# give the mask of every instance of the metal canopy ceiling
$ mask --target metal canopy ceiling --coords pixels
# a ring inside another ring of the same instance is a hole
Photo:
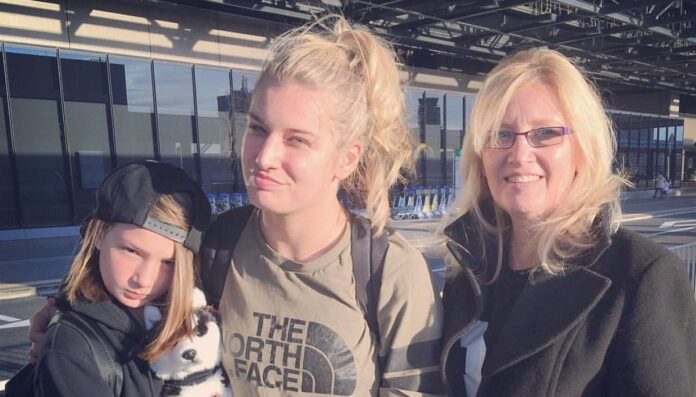
[[[666,90],[674,93],[696,95],[696,0],[657,1],[633,0],[598,0],[594,3],[581,0],[480,0],[449,1],[435,0],[221,0],[164,0],[168,2],[207,8],[289,26],[296,26],[326,12],[339,12],[351,20],[368,26],[393,41],[406,65],[478,75],[486,74],[501,58],[522,48],[544,46],[558,50],[573,59],[595,78],[598,84],[616,94]]]

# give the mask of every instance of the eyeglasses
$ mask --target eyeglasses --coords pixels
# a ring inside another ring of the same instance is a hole
[[[524,132],[518,133],[505,130],[501,130],[491,136],[490,140],[486,143],[486,147],[496,149],[506,149],[511,148],[514,144],[516,137],[521,135],[525,137],[530,146],[536,148],[552,146],[562,143],[565,135],[570,133],[569,127],[543,127]]]

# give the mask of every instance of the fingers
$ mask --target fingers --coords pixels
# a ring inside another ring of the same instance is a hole
[[[32,342],[30,350],[28,356],[28,361],[33,364],[36,364],[38,360],[38,357],[37,344]]]
[[[28,338],[34,345],[39,345],[44,336],[50,320],[57,311],[57,303],[55,297],[49,297],[45,305],[30,318],[30,326]],[[32,346],[32,350],[34,350],[34,346]]]

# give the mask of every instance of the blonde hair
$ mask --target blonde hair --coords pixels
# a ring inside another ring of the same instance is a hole
[[[145,348],[140,355],[145,360],[154,361],[162,354],[172,349],[180,338],[192,335],[193,325],[191,303],[191,296],[195,280],[196,258],[192,252],[180,243],[174,242],[175,250],[174,256],[175,266],[171,284],[165,297],[156,303],[163,312],[163,319],[158,326],[157,335]],[[112,225],[94,218],[88,221],[80,247],[66,278],[63,291],[70,303],[74,304],[81,299],[93,302],[111,299],[102,279],[99,267],[99,252],[96,244],[108,231]],[[189,199],[179,195],[162,195],[158,201],[151,207],[150,216],[162,222],[188,230],[190,216],[185,209],[191,207]]]
[[[356,170],[347,178],[340,183],[351,196],[364,198],[368,214],[377,233],[381,233],[389,218],[389,189],[397,182],[403,180],[404,172],[412,172],[414,168],[414,143],[406,122],[406,107],[394,51],[387,42],[362,28],[351,26],[342,16],[330,15],[305,26],[289,31],[275,39],[269,49],[269,56],[264,65],[261,78],[272,78],[278,81],[292,80],[333,96],[336,107],[333,115],[340,144],[359,141],[363,144],[363,151]]]
[[[502,265],[503,233],[512,226],[506,213],[494,203],[484,175],[482,152],[493,131],[498,131],[508,105],[520,89],[534,83],[544,84],[554,91],[576,143],[577,151],[577,174],[564,199],[548,218],[539,220],[532,228],[540,264],[534,269],[556,274],[564,270],[564,263],[595,245],[598,237],[592,225],[601,213],[602,221],[610,223],[612,232],[616,230],[621,213],[619,198],[620,188],[628,183],[624,176],[612,170],[616,144],[613,127],[596,88],[571,61],[556,51],[544,49],[532,49],[519,52],[504,60],[489,73],[476,97],[471,116],[469,130],[463,142],[461,167],[462,185],[449,221],[470,212],[478,222],[481,235],[492,234],[497,238],[499,256],[492,282],[496,277]],[[486,202],[493,203],[494,215],[485,216],[481,205]]]

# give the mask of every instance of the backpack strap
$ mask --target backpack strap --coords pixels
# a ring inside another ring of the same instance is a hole
[[[354,214],[351,218],[351,253],[357,301],[378,347],[380,346],[380,334],[378,319],[378,302],[383,274],[385,257],[388,244],[388,236],[391,232],[386,229],[379,237],[375,237],[369,219]]]
[[[377,312],[377,305],[380,291],[384,261],[388,244],[388,236],[391,232],[386,229],[378,238],[373,235],[370,221],[362,216],[351,215],[351,253],[357,300],[378,346],[380,335]],[[215,222],[210,226],[203,239],[200,260],[200,276],[202,285],[208,304],[218,308],[233,255],[234,249],[240,237],[242,232],[254,210],[254,206],[244,206],[227,211],[219,216]]]
[[[93,353],[101,377],[104,381],[114,393],[114,396],[119,397],[121,394],[123,383],[123,370],[120,360],[118,359],[119,355],[114,346],[109,340],[103,330],[90,319],[82,316],[71,311],[60,312],[53,318],[52,323],[60,321],[60,322],[73,328],[85,338],[89,345]]]
[[[200,255],[200,261],[199,274],[203,290],[208,304],[218,308],[233,255],[234,249],[246,225],[254,210],[253,206],[249,205],[232,209],[220,214],[216,221],[212,223],[204,235]]]

